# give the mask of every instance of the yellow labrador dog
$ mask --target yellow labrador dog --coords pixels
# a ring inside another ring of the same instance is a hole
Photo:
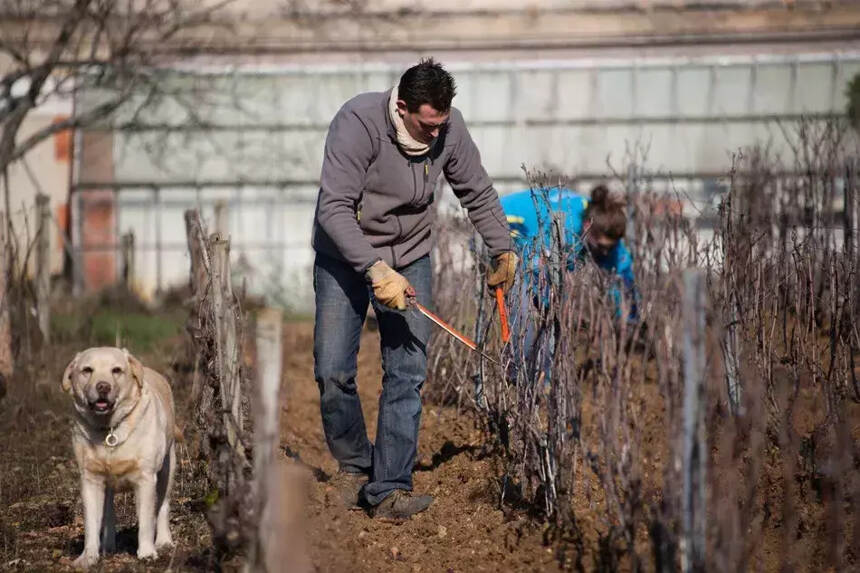
[[[73,441],[75,454],[80,469],[85,528],[85,541],[83,553],[74,563],[76,567],[87,568],[98,561],[100,552],[107,553],[115,551],[115,520],[113,502],[114,493],[121,489],[134,488],[139,529],[137,558],[156,558],[158,550],[172,545],[169,523],[169,497],[175,465],[174,441],[177,436],[173,397],[169,384],[163,376],[144,366],[125,349],[103,347],[89,349],[77,354],[65,370],[62,381],[63,390],[73,395],[76,419]]]

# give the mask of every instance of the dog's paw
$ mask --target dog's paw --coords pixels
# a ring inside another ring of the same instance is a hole
[[[164,539],[157,539],[155,545],[156,551],[160,552],[163,550],[168,550],[174,548],[174,543],[170,537]]]
[[[98,561],[99,557],[98,553],[93,553],[84,551],[78,558],[74,560],[72,564],[74,568],[79,569],[85,570],[94,565]]]
[[[156,560],[158,556],[155,547],[150,545],[149,547],[142,547],[138,549],[137,554],[138,559],[143,560]]]

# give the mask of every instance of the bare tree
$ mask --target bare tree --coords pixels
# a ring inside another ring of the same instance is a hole
[[[106,121],[122,108],[136,118],[143,109],[168,97],[179,98],[174,85],[165,81],[178,57],[187,57],[206,50],[209,35],[198,32],[226,24],[217,17],[229,0],[199,3],[188,0],[131,0],[127,2],[108,0],[1,0],[0,5],[0,176],[4,182],[3,227],[5,239],[0,271],[5,274],[6,294],[2,298],[3,317],[18,303],[12,298],[24,290],[15,288],[15,269],[23,263],[15,253],[29,252],[29,247],[17,248],[13,225],[8,170],[13,163],[24,159],[28,152],[54,134]],[[73,102],[72,113],[67,117],[36,129],[22,129],[28,116],[49,101]],[[12,312],[12,321],[0,319],[0,356],[12,356],[10,328],[15,316]],[[10,365],[2,369],[8,376]]]
[[[143,94],[142,102],[150,102],[163,94],[160,79],[180,51],[185,57],[206,49],[205,41],[192,33],[216,23],[216,15],[230,0],[198,7],[196,2],[181,0],[144,0],[119,3],[108,0],[5,0],[0,6],[0,168],[3,173],[10,163],[21,158],[40,142],[60,131],[86,126],[105,118],[118,109],[134,94]],[[99,92],[98,101],[78,109],[70,117],[20,138],[21,127],[27,115],[50,98],[71,99],[84,92]]]

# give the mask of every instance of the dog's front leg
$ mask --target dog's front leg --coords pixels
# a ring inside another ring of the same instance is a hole
[[[74,566],[80,568],[87,568],[95,564],[99,558],[99,544],[105,495],[105,483],[100,478],[89,475],[85,472],[82,477],[82,497],[84,509],[84,518],[85,538],[84,549],[81,555],[74,561]]]
[[[116,550],[115,513],[114,506],[114,491],[111,486],[105,487],[103,516],[101,528],[101,552],[104,554],[114,553]]]
[[[139,559],[157,558],[157,553],[154,545],[155,533],[156,480],[155,472],[143,474],[137,482],[135,492],[139,532],[138,539],[138,548],[137,555]]]
[[[157,507],[156,540],[156,550],[160,550],[171,547],[173,544],[169,526],[169,515],[170,495],[173,483],[175,464],[175,445],[171,445],[169,452],[162,466],[157,475],[156,503]]]

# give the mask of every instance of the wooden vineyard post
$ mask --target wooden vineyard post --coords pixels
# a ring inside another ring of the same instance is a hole
[[[50,343],[50,279],[51,275],[50,262],[50,248],[51,226],[52,221],[50,207],[50,197],[43,194],[38,194],[36,200],[39,222],[36,250],[36,303],[39,329],[44,343]]]
[[[705,569],[706,471],[707,451],[705,429],[705,405],[704,386],[706,362],[705,357],[705,298],[706,288],[703,272],[696,269],[686,269],[684,273],[683,320],[683,374],[684,378],[682,467],[683,479],[681,565],[684,572],[702,573]]]

